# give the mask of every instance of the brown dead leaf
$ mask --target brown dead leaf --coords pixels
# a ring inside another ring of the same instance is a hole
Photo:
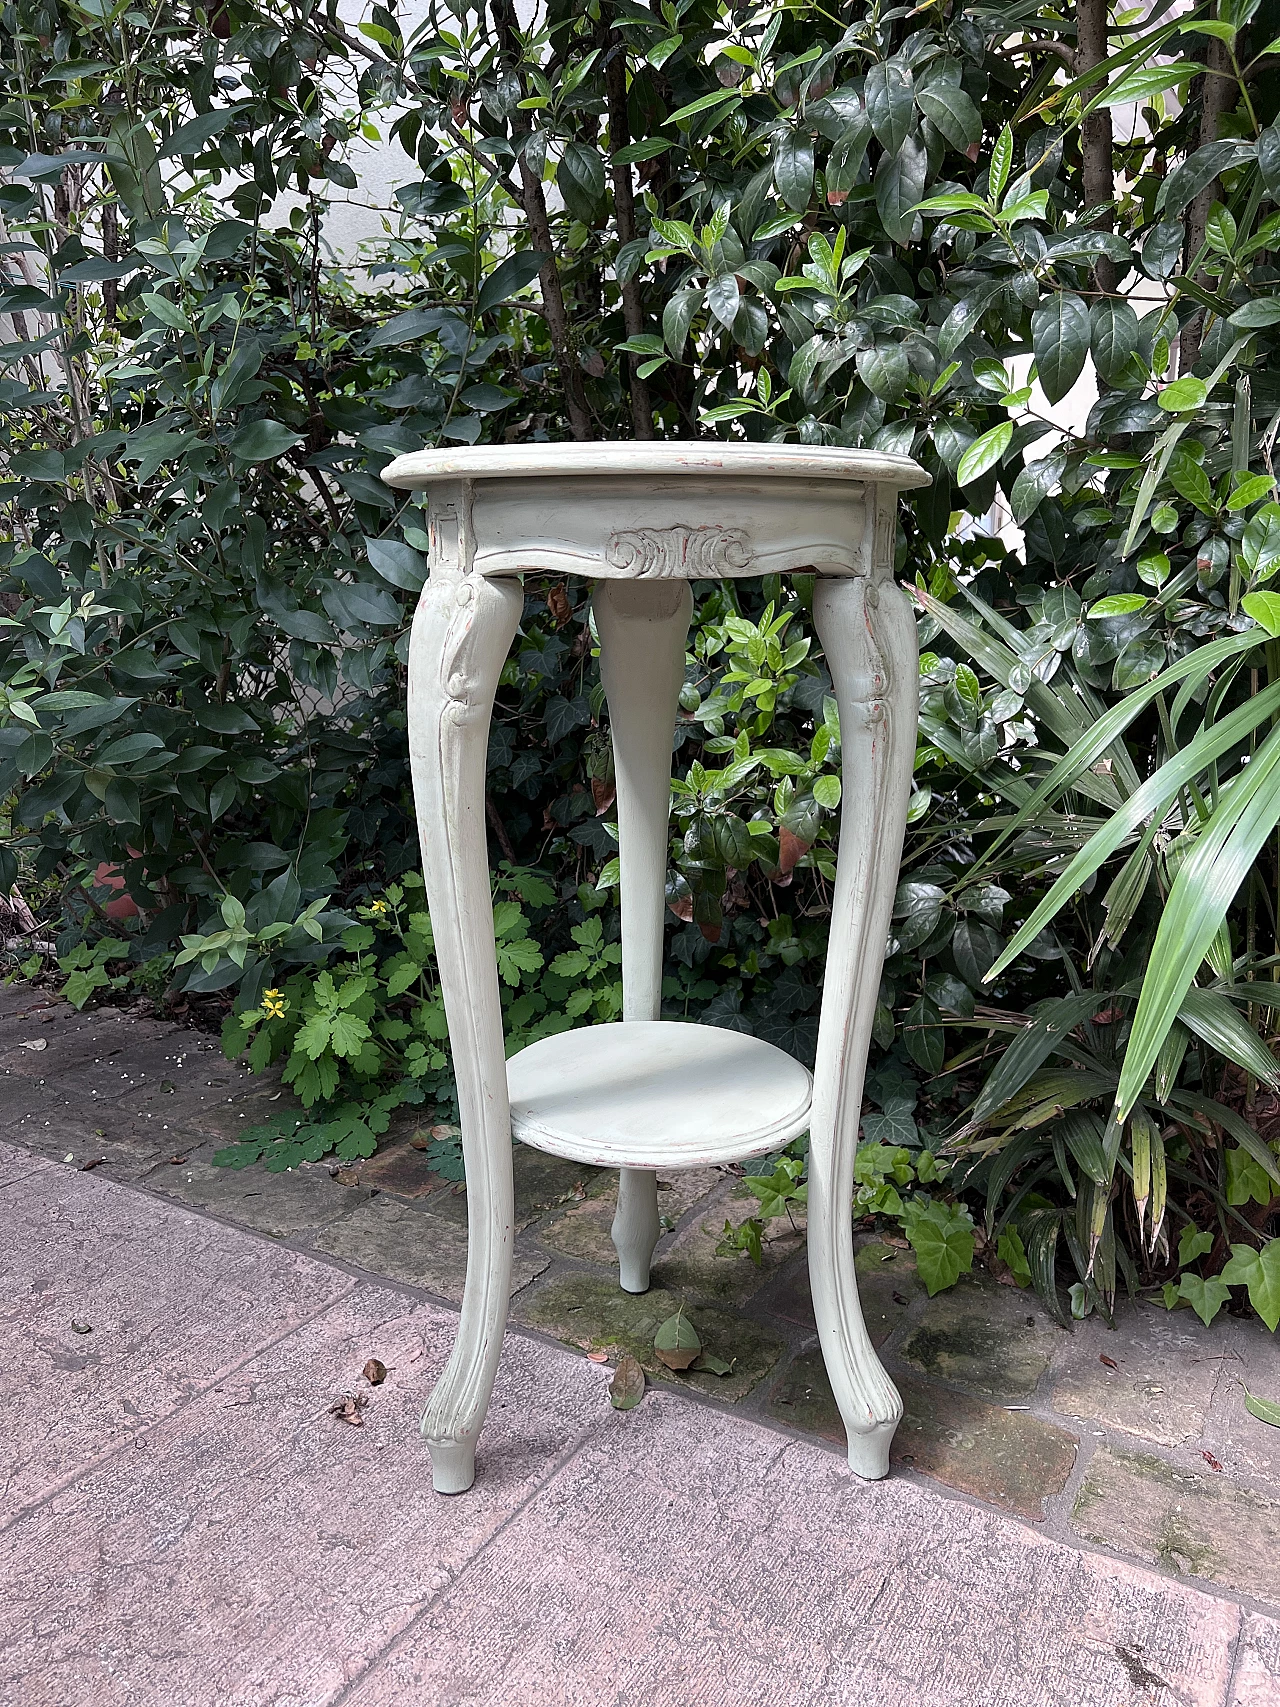
[[[1202,1458],[1206,1461],[1212,1470],[1221,1473],[1224,1467],[1220,1461],[1210,1452],[1202,1449],[1201,1454]]]
[[[591,778],[591,788],[597,817],[602,816],[616,801],[616,781],[612,778]]]
[[[188,1159],[186,1155],[178,1154],[172,1154],[169,1159],[169,1165],[183,1165]]]
[[[431,1139],[441,1140],[459,1137],[461,1129],[457,1126],[449,1124],[438,1124],[432,1126],[430,1130]]]
[[[362,1376],[373,1386],[378,1386],[385,1381],[387,1374],[387,1368],[381,1360],[370,1357],[362,1368]]]
[[[602,355],[594,349],[588,349],[581,355],[580,364],[584,372],[593,377],[598,378],[603,376],[606,370],[606,366]]]
[[[367,1407],[369,1402],[366,1396],[358,1394],[347,1394],[335,1401],[329,1408],[329,1414],[344,1424],[355,1427],[362,1427],[364,1423],[363,1412]]]
[[[586,1356],[587,1360],[597,1364],[605,1364],[608,1360],[608,1353],[604,1349],[596,1348],[587,1351]]]
[[[571,617],[571,607],[564,585],[557,582],[547,594],[547,608],[557,629],[563,626]]]
[[[354,1168],[338,1168],[331,1171],[331,1176],[341,1185],[347,1187],[359,1186],[360,1176],[358,1170]]]
[[[409,1139],[409,1146],[417,1151],[423,1151],[427,1150],[431,1141],[429,1133],[417,1129]]]
[[[1108,1355],[1100,1353],[1099,1360],[1102,1364],[1110,1369],[1118,1371],[1119,1367],[1118,1363]]]
[[[678,896],[674,901],[668,900],[668,908],[675,916],[685,922],[692,922],[693,900],[691,893]]]
[[[785,876],[792,872],[801,857],[809,851],[810,844],[801,839],[785,826],[781,826],[779,834],[779,871]]]
[[[636,1407],[641,1401],[645,1393],[646,1378],[643,1370],[633,1355],[625,1354],[620,1360],[609,1388],[610,1401],[615,1409],[626,1411]]]
[[[91,1171],[106,1162],[107,1158],[102,1156],[89,1159],[82,1163],[80,1171]]]

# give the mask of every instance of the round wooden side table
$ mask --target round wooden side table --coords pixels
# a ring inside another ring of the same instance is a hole
[[[892,578],[898,492],[929,481],[908,457],[845,449],[715,443],[635,442],[468,447],[402,455],[382,473],[392,488],[429,490],[430,575],[414,618],[409,667],[409,732],[417,821],[457,1083],[467,1184],[470,1246],[458,1341],[421,1420],[438,1492],[466,1491],[497,1368],[509,1302],[514,1219],[511,1138],[563,1157],[622,1170],[613,1236],[624,1290],[645,1292],[659,1229],[655,1169],[734,1162],[775,1151],[809,1129],[808,1255],[819,1340],[848,1438],[849,1463],[862,1477],[883,1477],[902,1401],[871,1347],[859,1306],[850,1220],[864,1070],[896,882],[915,750],[917,654],[912,612]],[[749,1034],[660,1019],[672,736],[683,678],[691,579],[813,573],[815,618],[840,710],[843,811],[815,1071]],[[624,1020],[546,1037],[506,1061],[496,968],[484,799],[487,742],[494,694],[523,610],[522,571],[589,577],[617,771]]]

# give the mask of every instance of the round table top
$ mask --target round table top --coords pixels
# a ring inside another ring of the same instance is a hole
[[[588,476],[665,478],[675,476],[819,479],[889,485],[900,490],[930,485],[930,476],[910,457],[892,453],[834,447],[715,441],[629,441],[567,442],[472,446],[425,450],[402,455],[383,469],[381,479],[393,488],[410,490],[459,479],[497,479]]]

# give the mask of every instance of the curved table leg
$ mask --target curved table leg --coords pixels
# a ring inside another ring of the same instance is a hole
[[[814,618],[832,675],[840,713],[843,780],[843,815],[816,1063],[809,1160],[808,1235],[811,1284],[820,1345],[848,1439],[849,1464],[858,1474],[873,1479],[887,1474],[891,1442],[903,1404],[870,1343],[858,1299],[851,1221],[853,1178],[865,1068],[897,878],[914,757],[917,711],[917,645],[907,600],[890,581],[830,578],[815,583]]]
[[[617,789],[623,965],[624,1021],[660,1019],[672,738],[684,673],[685,643],[693,602],[687,581],[667,580],[597,581],[591,596],[601,648],[602,677],[609,704]],[[645,1169],[620,1169],[618,1208],[612,1228],[623,1290],[640,1294],[648,1290],[650,1261],[660,1233],[656,1174]]]
[[[434,573],[422,593],[413,624],[409,669],[409,735],[414,793],[428,898],[457,1085],[467,1183],[469,1238],[464,1298],[456,1344],[422,1417],[437,1492],[462,1493],[473,1483],[475,1450],[496,1374],[509,1302],[514,1212],[510,1122],[492,917],[484,800],[487,741],[494,693],[522,612],[523,594],[519,583]]]

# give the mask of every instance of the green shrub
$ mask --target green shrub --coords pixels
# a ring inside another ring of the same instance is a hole
[[[785,5],[746,15],[715,3],[552,5],[527,34],[510,8],[435,10],[409,39],[382,5],[354,32],[329,11],[281,15],[262,5],[117,9],[21,0],[0,16],[0,202],[7,228],[3,417],[0,793],[11,816],[0,867],[58,920],[57,953],[77,1002],[126,978],[226,1002],[228,1047],[283,1064],[305,1107],[235,1157],[363,1153],[404,1096],[452,1106],[416,870],[402,711],[406,616],[425,572],[424,515],[376,479],[391,454],[431,442],[712,434],[910,451],[935,481],[902,516],[896,563],[921,606],[922,736],[859,1158],[858,1210],[899,1220],[938,1285],[979,1255],[1059,1303],[1060,1265],[1076,1312],[1111,1308],[1117,1282],[1212,1316],[1229,1295],[1277,1323],[1275,968],[1280,965],[1272,746],[1280,691],[1280,508],[1273,500],[1280,152],[1270,28],[1254,0],[1223,0],[1215,16],[1108,23],[1096,0],[1061,16],[960,4],[946,11]],[[699,588],[677,744],[666,1009],[813,1052],[840,804],[838,725],[803,579]],[[607,729],[582,585],[528,580],[522,634],[499,690],[488,781],[508,1026],[515,1036],[617,1013],[616,871]],[[381,131],[414,163],[358,288],[324,250],[334,197],[357,187],[353,142]],[[804,1187],[801,1153],[756,1180],[762,1215],[727,1241],[746,1249]],[[1084,428],[1044,445],[1044,416],[1085,375],[1100,387]],[[1024,536],[1013,550],[982,523],[999,498]],[[1141,102],[1134,140],[1113,140],[1110,112]],[[123,923],[104,879],[123,880],[139,915]]]

